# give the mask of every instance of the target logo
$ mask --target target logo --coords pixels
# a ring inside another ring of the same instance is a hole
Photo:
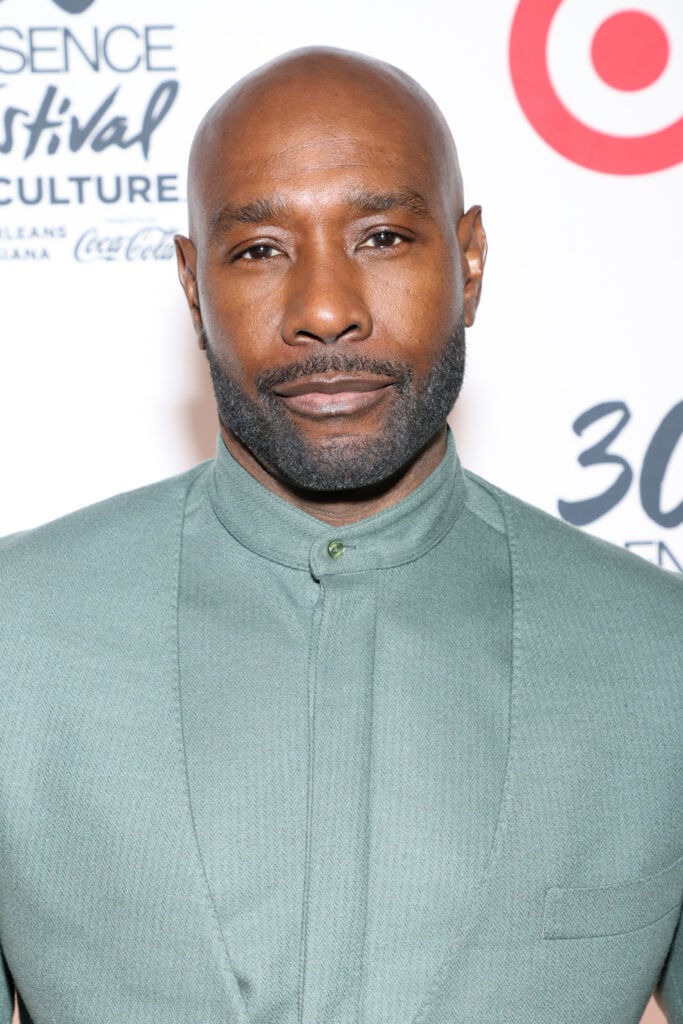
[[[683,161],[683,19],[679,0],[640,0],[639,9],[625,9],[619,0],[520,0],[514,17],[510,40],[510,67],[516,96],[531,125],[552,148],[573,162],[596,171],[621,175],[645,174],[662,170]]]

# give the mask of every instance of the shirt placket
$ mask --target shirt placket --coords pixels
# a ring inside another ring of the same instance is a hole
[[[311,569],[320,586],[318,612],[314,622],[309,671],[309,758],[306,866],[303,916],[299,1019],[302,1024],[318,1024],[322,1021],[350,1024],[359,1020],[366,916],[370,826],[369,801],[372,747],[373,686],[377,600],[377,571],[346,571],[358,553],[337,538],[319,543],[312,548]]]

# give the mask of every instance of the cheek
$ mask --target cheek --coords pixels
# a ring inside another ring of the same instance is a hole
[[[273,363],[274,340],[277,336],[279,319],[273,303],[265,300],[262,293],[257,300],[249,294],[249,289],[231,287],[218,273],[212,277],[207,275],[203,278],[204,288],[200,287],[200,306],[203,323],[213,350],[227,373],[246,384],[250,384],[262,371]]]
[[[462,313],[462,292],[460,268],[456,260],[442,262],[435,261],[420,268],[419,273],[411,271],[398,274],[377,284],[371,306],[375,328],[379,335],[387,334],[391,338],[398,357],[410,362],[419,373],[428,371],[450,337]]]

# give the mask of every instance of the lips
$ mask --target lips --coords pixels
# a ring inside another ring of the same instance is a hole
[[[390,390],[397,382],[392,378],[369,375],[337,375],[331,376],[317,376],[303,378],[277,385],[273,391],[291,411],[304,415],[315,417],[351,415],[366,411],[389,395]]]

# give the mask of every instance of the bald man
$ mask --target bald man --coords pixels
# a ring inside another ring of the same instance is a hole
[[[461,469],[446,421],[463,379],[466,326],[474,322],[487,250],[480,208],[465,209],[456,152],[442,116],[420,87],[397,69],[356,55],[317,48],[286,55],[236,84],[205,116],[192,147],[189,178],[190,234],[176,238],[180,278],[214,384],[220,424],[217,458],[180,477],[119,497],[3,543],[0,548],[0,947],[0,1022],[10,1022],[15,989],[23,1022],[51,1024],[635,1024],[656,987],[671,1024],[683,1024],[683,936],[677,937],[683,888],[682,581],[549,517]]]

